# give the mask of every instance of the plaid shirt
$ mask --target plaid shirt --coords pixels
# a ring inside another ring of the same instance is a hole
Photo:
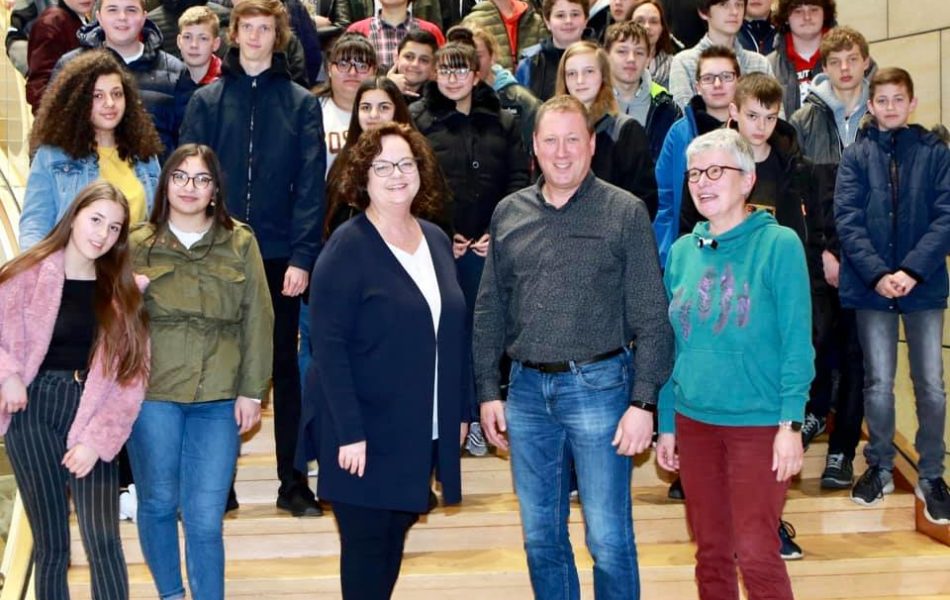
[[[372,18],[369,29],[369,40],[375,48],[377,53],[377,61],[379,65],[379,72],[385,72],[394,64],[399,44],[409,32],[421,29],[410,12],[403,23],[393,26],[383,21],[379,14]]]

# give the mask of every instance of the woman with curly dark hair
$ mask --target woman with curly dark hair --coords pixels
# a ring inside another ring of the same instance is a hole
[[[163,148],[151,119],[141,103],[135,82],[108,50],[96,50],[83,53],[66,65],[44,95],[30,138],[31,150],[34,154],[19,225],[21,249],[26,249],[38,242],[52,230],[80,189],[99,178],[114,184],[129,201],[131,224],[143,221],[150,210],[159,174],[158,158]]]
[[[406,124],[389,123],[364,132],[350,152],[341,181],[362,212],[335,231],[318,258],[311,280],[310,312],[313,361],[305,397],[313,398],[321,409],[319,497],[332,503],[341,538],[341,575],[343,598],[389,598],[398,577],[406,532],[428,507],[429,481],[434,470],[441,481],[445,504],[461,502],[460,443],[465,439],[473,394],[469,333],[467,329],[465,300],[457,281],[450,239],[435,225],[417,216],[435,213],[442,198],[439,166],[424,136]]]

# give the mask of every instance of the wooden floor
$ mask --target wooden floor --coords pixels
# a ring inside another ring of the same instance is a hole
[[[846,492],[822,492],[817,482],[824,464],[826,444],[819,440],[808,450],[801,479],[791,488],[784,517],[794,525],[806,559],[788,564],[797,599],[950,600],[950,549],[914,531],[914,495],[898,491],[878,506],[864,509],[851,502]],[[514,600],[532,597],[523,549],[517,500],[513,493],[508,461],[500,456],[462,459],[465,500],[462,506],[436,509],[413,528],[407,541],[407,552],[395,597],[402,600]],[[225,520],[227,598],[285,600],[339,598],[338,568],[339,548],[334,518],[295,519],[274,508],[276,485],[271,419],[266,418],[262,430],[245,445],[239,463],[237,490],[242,507]],[[682,504],[666,500],[667,478],[648,456],[634,471],[634,519],[644,600],[691,600],[697,597],[693,576],[693,546],[689,540]],[[154,587],[139,548],[136,527],[123,522],[121,532],[129,566],[132,598],[155,598]],[[583,546],[583,524],[579,505],[571,507],[570,528],[585,598],[593,598],[590,558]],[[72,536],[73,562],[70,577],[73,598],[90,598],[89,574],[75,523]],[[860,457],[854,466],[861,473],[865,465]]]

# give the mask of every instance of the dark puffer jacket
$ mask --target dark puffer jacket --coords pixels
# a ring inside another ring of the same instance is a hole
[[[289,258],[289,264],[310,271],[321,246],[321,230],[324,208],[324,175],[326,171],[326,154],[321,110],[316,97],[290,80],[286,59],[282,53],[274,54],[271,68],[255,76],[246,74],[240,64],[237,48],[232,48],[226,58],[221,78],[195,92],[188,105],[181,131],[181,143],[204,143],[215,149],[227,178],[227,209],[236,218],[251,225],[259,242],[263,259]]]
[[[548,37],[539,44],[524,50],[515,74],[519,83],[529,89],[542,103],[555,95],[558,67],[565,50],[554,46],[553,38]]]
[[[646,120],[645,127],[649,140],[651,155],[655,163],[659,156],[668,133],[674,122],[682,116],[682,112],[675,103],[671,94],[663,87],[654,82],[651,86],[651,103]]]
[[[162,50],[163,39],[162,34],[155,24],[146,18],[141,34],[141,38],[144,46],[142,56],[128,64],[116,53],[119,63],[125,65],[136,79],[141,99],[152,118],[167,154],[174,150],[174,129],[175,125],[174,110],[174,95],[176,83],[180,74],[185,68],[184,64],[178,59]],[[80,46],[64,55],[57,62],[49,81],[53,80],[64,65],[84,51],[101,48],[105,48],[105,32],[98,23],[94,22],[80,29],[78,35]]]
[[[467,115],[456,110],[455,103],[440,92],[435,82],[429,82],[424,89],[423,99],[412,105],[411,112],[418,129],[427,137],[437,157],[453,196],[453,224],[456,232],[470,239],[477,239],[487,232],[494,208],[503,197],[529,185],[528,156],[522,144],[520,128],[513,116],[500,108],[499,100],[490,87],[480,82],[473,91],[471,112]]]
[[[839,168],[834,203],[835,218],[841,247],[840,294],[842,305],[848,308],[906,312],[947,308],[948,278],[946,258],[950,250],[950,149],[934,134],[916,125],[892,131],[882,131],[872,124],[859,132],[857,140],[843,152]],[[918,282],[909,295],[891,300],[879,295],[873,288],[882,277],[901,269]]]
[[[652,220],[657,213],[658,203],[657,185],[655,176],[654,165],[645,129],[634,119],[626,115],[606,115],[599,120],[595,127],[596,137],[596,145],[591,167],[597,177],[631,193],[644,202]]]

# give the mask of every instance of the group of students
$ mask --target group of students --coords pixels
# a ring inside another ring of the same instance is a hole
[[[565,134],[563,155],[539,150],[541,113],[552,123],[580,110],[589,136],[592,175],[641,200],[654,233],[659,269],[665,269],[678,365],[659,398],[658,461],[677,471],[681,453],[707,456],[727,431],[774,448],[768,497],[747,494],[759,479],[711,481],[701,462],[691,461],[670,496],[684,498],[699,544],[697,575],[701,581],[736,563],[754,581],[757,553],[802,557],[779,518],[788,479],[800,468],[802,451],[836,413],[821,486],[850,489],[856,503],[874,505],[893,489],[894,380],[898,318],[903,316],[919,415],[920,495],[933,522],[950,523],[950,497],[943,476],[945,404],[940,348],[950,246],[950,160],[945,141],[907,120],[916,103],[911,77],[903,69],[875,69],[861,33],[835,24],[833,0],[780,0],[773,23],[751,14],[759,0],[700,0],[695,14],[706,24],[706,35],[679,53],[660,0],[617,2],[594,16],[584,0],[546,0],[537,7],[515,0],[483,0],[447,32],[411,14],[407,0],[384,3],[376,15],[352,23],[327,51],[324,84],[311,92],[294,82],[285,52],[294,36],[288,11],[278,0],[242,0],[228,16],[228,53],[218,58],[222,23],[208,5],[189,8],[178,19],[177,45],[183,62],[164,53],[139,0],[103,0],[83,35],[100,41],[57,58],[49,84],[30,88],[39,108],[30,141],[33,157],[20,224],[21,255],[0,268],[0,406],[10,457],[36,541],[38,598],[66,598],[69,487],[76,508],[98,598],[127,598],[128,586],[118,529],[120,485],[135,477],[139,539],[161,598],[184,598],[176,521],[183,520],[189,585],[195,598],[224,598],[223,514],[228,506],[241,434],[258,424],[261,401],[273,385],[280,508],[300,517],[323,513],[307,481],[307,460],[320,459],[319,497],[332,503],[341,534],[341,578],[346,598],[387,598],[396,583],[407,529],[434,503],[429,481],[436,475],[446,504],[461,500],[458,445],[479,456],[488,451],[478,417],[488,415],[487,441],[503,446],[495,409],[476,408],[471,341],[486,286],[482,272],[493,259],[498,203],[534,187],[543,198],[563,167],[581,163],[576,133]],[[764,430],[774,407],[736,405],[734,414],[715,405],[741,382],[712,386],[726,358],[703,346],[709,328],[714,342],[724,330],[736,341],[749,390],[781,399],[780,419]],[[771,528],[736,529],[724,555],[720,519],[707,510],[710,494],[762,499],[759,513]],[[752,297],[734,283],[743,278],[781,297],[773,325],[744,330]],[[511,375],[532,368],[514,331],[532,326],[530,314],[514,314],[503,348],[515,361]],[[855,484],[851,465],[866,411],[868,469]],[[750,235],[767,270],[728,257]],[[747,355],[758,344],[777,345],[789,363],[783,366]],[[65,2],[54,10],[86,16],[91,7]],[[656,390],[631,406],[656,410]],[[632,361],[626,338],[623,353],[593,361]],[[699,585],[702,597],[719,598],[724,588]],[[765,214],[796,234],[774,232]],[[726,321],[709,324],[715,302]],[[522,520],[530,524],[533,507],[522,505]]]

